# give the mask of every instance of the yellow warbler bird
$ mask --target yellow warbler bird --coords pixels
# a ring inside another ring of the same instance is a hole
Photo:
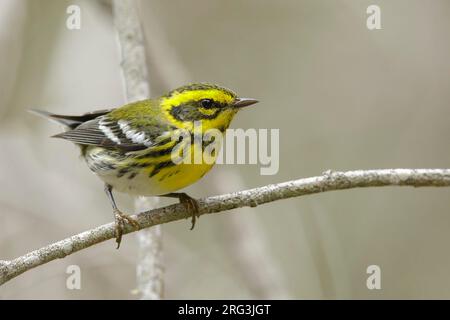
[[[211,169],[214,163],[188,163],[172,161],[172,152],[179,141],[173,137],[180,137],[180,130],[194,135],[194,123],[199,123],[203,133],[210,129],[217,129],[223,134],[238,111],[243,107],[257,103],[257,100],[237,97],[235,93],[225,88],[215,85],[203,83],[195,83],[178,88],[156,99],[151,99],[134,102],[115,109],[97,111],[77,116],[60,115],[36,110],[32,111],[64,125],[69,130],[53,136],[71,141],[80,146],[82,155],[88,166],[105,184],[105,190],[111,203],[115,219],[115,230],[117,249],[120,245],[124,224],[128,223],[139,229],[137,221],[122,213],[117,207],[111,190],[139,196],[162,196],[179,198],[193,213],[191,230],[194,226],[198,206],[197,201],[184,193],[174,192],[197,181]],[[205,144],[194,140],[191,150],[204,152]]]

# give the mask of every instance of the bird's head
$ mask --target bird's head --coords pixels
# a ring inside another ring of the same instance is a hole
[[[174,90],[160,98],[162,110],[172,123],[181,128],[192,128],[193,123],[197,121],[201,123],[203,130],[216,129],[223,131],[228,127],[235,114],[242,108],[257,103],[257,100],[248,98],[240,98],[233,92],[225,88],[210,84],[200,83],[183,86]]]

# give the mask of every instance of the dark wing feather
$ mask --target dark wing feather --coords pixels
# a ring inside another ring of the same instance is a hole
[[[147,132],[134,130],[123,123],[121,124],[114,120],[109,119],[107,114],[81,124],[74,129],[55,135],[54,137],[65,139],[81,145],[86,145],[99,146],[107,148],[119,149],[126,152],[142,150],[148,148],[157,144],[159,134],[155,135],[151,135]]]
[[[104,118],[100,117],[83,123],[72,130],[55,135],[53,137],[65,139],[75,143],[85,145],[100,146],[108,148],[116,148],[125,151],[130,151],[139,150],[147,148],[145,145],[133,143],[120,132],[120,128],[117,123],[106,126],[101,124],[102,119]]]

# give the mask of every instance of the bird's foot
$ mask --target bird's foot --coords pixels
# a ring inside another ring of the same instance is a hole
[[[193,230],[194,227],[196,222],[196,219],[200,217],[199,204],[197,200],[191,197],[185,193],[179,193],[179,199],[180,203],[185,205],[187,210],[191,212],[192,212],[192,217],[191,222],[192,224],[190,230]]]
[[[134,228],[139,229],[140,227],[138,222],[134,219],[118,210],[119,209],[115,209],[114,211],[115,223],[115,236],[117,245],[117,249],[119,249],[121,243],[122,237],[124,230],[126,222],[127,223],[134,227]]]

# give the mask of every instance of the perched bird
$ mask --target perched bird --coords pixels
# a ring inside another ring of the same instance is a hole
[[[218,129],[223,134],[240,108],[254,104],[257,100],[246,98],[238,98],[235,93],[225,88],[215,85],[203,83],[196,83],[178,88],[156,99],[151,99],[134,102],[114,109],[96,111],[77,116],[62,115],[36,110],[30,111],[64,125],[68,130],[52,137],[65,139],[73,142],[81,147],[81,154],[88,166],[105,184],[105,191],[112,206],[115,219],[115,232],[117,247],[119,249],[125,222],[139,229],[138,223],[117,208],[112,192],[114,190],[132,195],[176,197],[192,211],[192,230],[198,210],[197,201],[186,194],[174,192],[199,180],[211,169],[214,163],[181,163],[173,161],[171,155],[179,140],[180,130],[194,134],[194,123],[200,124],[202,132],[212,129]],[[205,142],[193,140],[191,150],[203,153],[205,149]]]

